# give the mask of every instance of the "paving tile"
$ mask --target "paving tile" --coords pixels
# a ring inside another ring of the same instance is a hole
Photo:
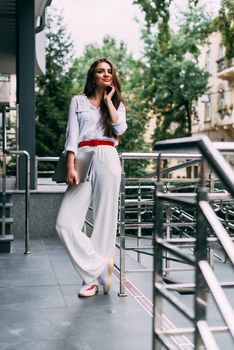
[[[30,246],[34,249],[43,248],[44,246],[44,240],[42,239],[30,239],[29,242],[30,242]],[[15,249],[19,249],[24,246],[24,241],[25,243],[24,239],[23,239],[18,238],[13,241],[13,246]]]
[[[218,335],[218,333],[214,335],[215,338],[219,347],[219,349],[232,350],[234,349],[234,342],[232,336],[230,334],[220,333]]]
[[[58,286],[39,286],[35,287],[0,288],[0,310],[25,310],[46,308],[65,307],[65,302],[60,289]]]
[[[20,348],[20,350],[70,350],[82,350],[84,349],[78,338],[74,336],[70,336],[62,340],[56,340],[43,342],[43,341],[36,342],[32,342],[28,344],[22,344]]]
[[[118,336],[116,337],[114,333],[109,333],[108,331],[108,334],[96,336],[88,339],[82,340],[81,341],[84,350],[99,350],[97,349],[106,350],[151,350],[152,348],[152,341],[150,336],[148,337],[144,337],[136,335],[134,337],[122,336],[124,337]]]
[[[74,339],[69,336],[65,340],[61,340],[45,341],[30,342],[24,343],[26,342],[21,342],[17,347],[13,348],[9,347],[3,349],[5,350],[14,350],[18,349],[23,350],[56,350],[83,350],[83,346],[81,344],[78,339],[72,340]]]
[[[80,277],[73,266],[68,257],[64,257],[66,258],[53,260],[50,262],[57,280],[60,285],[70,285],[68,284],[75,285],[81,285],[82,281]]]
[[[61,308],[33,309],[29,308],[29,309],[20,311],[16,310],[0,310],[0,343],[7,343],[11,344],[17,342],[25,344],[29,342],[57,342],[66,340],[72,335],[76,335],[75,330],[72,324],[70,315],[65,308]]]
[[[109,295],[103,295],[101,288],[99,294],[92,298],[78,298],[77,293],[82,281],[72,265],[66,252],[58,238],[31,240],[31,247],[32,254],[27,256],[23,255],[24,240],[15,240],[12,253],[0,255],[0,350],[7,350],[100,350],[150,350],[152,335],[152,319],[140,305],[130,296],[123,298],[118,297],[119,287],[119,281],[113,277],[113,286]],[[152,272],[127,273],[128,279],[152,301]],[[174,322],[176,326],[188,326],[188,321],[176,312],[169,304],[165,303],[164,310],[167,317]],[[220,324],[221,320],[219,314],[213,305],[213,301],[209,298],[212,311],[208,313],[208,319],[214,325]],[[218,276],[228,278],[230,271],[228,264],[218,263],[217,268]],[[230,337],[222,334],[217,338],[221,348],[224,343],[226,349],[231,349]],[[135,261],[136,253],[130,253],[126,260],[128,268],[135,268],[141,266]],[[178,298],[190,307],[193,303],[194,295],[181,295],[176,293]],[[142,256],[142,267],[151,267],[152,258]],[[226,294],[233,304],[233,289],[227,289]],[[116,262],[119,262],[119,251],[117,250]]]
[[[21,257],[12,255],[12,258],[7,257],[5,260],[2,256],[0,262],[0,287],[5,287],[28,286],[54,285],[57,285],[57,281],[48,257],[46,256],[41,257],[34,255],[20,256]]]
[[[133,308],[119,305],[107,305],[92,307],[87,307],[87,302],[82,303],[80,303],[78,308],[70,308],[69,311],[72,315],[73,323],[82,338],[97,337],[104,332],[105,329],[108,330],[108,334],[112,334],[116,339],[119,337],[139,335],[146,336],[151,334],[152,324],[152,319],[136,302]]]
[[[1,270],[7,270],[13,273],[15,271],[17,272],[22,270],[27,271],[34,271],[38,269],[42,269],[46,270],[50,268],[50,261],[48,257],[46,256],[42,258],[34,255],[30,255],[28,256],[24,256],[18,257],[12,256],[12,258],[10,259],[0,259],[0,266]]]
[[[1,340],[0,342],[1,350],[17,350],[15,349],[24,350],[77,350],[83,350],[83,347],[77,337],[69,335],[68,337],[64,337],[64,339],[58,339],[60,340],[55,339],[50,341],[31,341],[29,340],[25,341],[21,339],[11,344],[7,343],[1,343]]]
[[[26,271],[17,269],[17,271],[13,272],[6,272],[8,271],[2,272],[0,269],[0,287],[5,287],[28,286],[34,286],[57,285],[57,281],[53,271],[49,270],[34,270]]]
[[[23,239],[17,239],[12,242],[12,250],[10,254],[8,254],[9,259],[10,258],[15,257],[20,257],[24,256],[25,258],[25,243]],[[43,240],[41,239],[34,239],[30,241],[29,247],[32,254],[27,255],[30,256],[33,254],[33,256],[45,256],[45,252]],[[1,260],[1,255],[0,258]]]

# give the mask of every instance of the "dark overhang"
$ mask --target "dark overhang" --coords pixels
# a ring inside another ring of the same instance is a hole
[[[17,15],[16,11],[17,7],[17,0],[0,0],[0,73],[16,73],[16,39],[17,35],[16,31],[17,25],[16,21]],[[44,21],[43,19],[45,11],[45,8],[51,4],[52,0],[35,0],[35,33],[43,29],[43,25]],[[38,17],[41,19],[38,21]]]

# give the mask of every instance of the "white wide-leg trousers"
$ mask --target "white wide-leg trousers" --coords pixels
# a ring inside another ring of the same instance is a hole
[[[113,257],[115,252],[115,245],[117,224],[118,208],[118,200],[121,176],[121,168],[118,153],[114,147],[109,146],[87,147],[79,148],[78,155],[78,160],[82,152],[94,151],[94,167],[91,181],[68,187],[64,195],[58,214],[56,224],[56,229],[61,240],[66,249],[75,268],[86,284],[96,279],[104,269],[108,258]],[[86,215],[91,201],[93,201],[93,216],[94,224],[91,239],[82,231]]]

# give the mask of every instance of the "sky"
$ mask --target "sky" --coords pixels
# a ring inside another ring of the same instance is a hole
[[[75,52],[77,56],[81,55],[85,45],[91,43],[100,45],[104,36],[109,35],[115,38],[119,43],[122,39],[126,44],[128,49],[133,55],[136,58],[140,57],[143,50],[143,44],[140,39],[143,20],[144,16],[136,5],[133,5],[133,0],[53,0],[51,5],[59,9],[63,9],[64,22],[67,27],[68,33],[70,33],[74,44]],[[174,4],[172,10],[174,16],[178,17],[182,10],[185,10],[186,6],[186,0],[174,0]],[[206,4],[206,8],[213,13],[217,13],[220,0],[199,0]],[[138,18],[139,22],[136,22],[135,18]]]

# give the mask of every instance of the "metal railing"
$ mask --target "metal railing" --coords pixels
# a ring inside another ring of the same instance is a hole
[[[153,213],[154,203],[154,193],[155,183],[161,179],[164,183],[185,182],[196,183],[199,179],[191,179],[187,180],[183,179],[162,178],[163,175],[167,175],[172,171],[184,168],[201,162],[201,154],[197,152],[183,153],[178,153],[174,152],[164,154],[162,153],[154,152],[152,153],[122,153],[120,156],[122,167],[122,175],[120,192],[119,217],[118,242],[116,244],[120,251],[120,257],[119,266],[116,266],[120,273],[120,285],[119,296],[126,296],[125,284],[124,284],[126,272],[141,272],[152,271],[152,269],[126,269],[126,264],[125,260],[126,256],[126,251],[133,251],[137,253],[137,259],[140,263],[140,255],[143,254],[153,255],[153,237],[152,233],[154,225],[152,217],[152,214],[149,222],[142,222],[142,211],[149,210]],[[125,162],[129,160],[147,160],[145,159],[152,160],[159,165],[157,172],[140,178],[126,178],[125,169]],[[164,169],[161,167],[163,161],[168,159],[183,160],[183,164]],[[137,246],[126,246],[126,234],[129,238],[128,230],[137,230],[136,234],[131,236],[137,238]],[[136,213],[137,213],[137,219],[132,223],[126,220],[126,215],[130,209]],[[142,188],[147,188],[152,191],[151,197],[145,199],[142,195]],[[134,187],[137,191],[135,198],[129,199],[127,195],[127,189],[133,189]],[[142,239],[152,240],[152,245],[142,246],[141,243]],[[142,229],[151,231],[151,236],[150,234],[142,236]],[[168,266],[164,269],[169,268]]]
[[[38,178],[40,173],[39,168],[39,163],[43,162],[44,163],[57,162],[59,158],[58,156],[56,157],[46,157],[36,156],[35,161],[35,184],[36,190],[38,187]],[[53,175],[54,171],[46,171],[45,173],[47,174]],[[50,184],[51,186],[51,183]]]
[[[230,60],[224,59],[226,58],[222,58],[218,60],[217,59],[217,63],[218,73],[219,73],[228,68],[233,67],[234,67],[234,58],[233,58]]]
[[[160,329],[164,315],[160,312],[162,304],[158,299],[155,305],[158,313],[154,315],[157,334],[157,345],[156,349],[160,349],[161,344],[168,349],[173,349],[172,345],[165,340],[165,336],[170,337],[195,333],[197,338],[198,331],[200,336],[196,342],[196,349],[201,349],[203,342],[208,349],[218,349],[217,345],[212,333],[214,331],[225,331],[230,329],[230,318],[225,311],[230,304],[222,291],[222,287],[233,287],[233,281],[217,283],[217,279],[213,273],[214,257],[226,263],[226,251],[223,259],[214,252],[214,244],[227,245],[223,227],[219,219],[211,222],[206,222],[203,217],[214,207],[216,211],[222,209],[224,201],[233,197],[226,191],[214,192],[214,177],[212,172],[208,178],[186,179],[169,178],[171,172],[199,164],[202,171],[204,154],[211,166],[225,184],[230,182],[230,175],[234,171],[229,167],[225,167],[227,163],[213,145],[222,151],[234,151],[234,143],[210,143],[208,139],[193,138],[189,139],[182,139],[182,147],[176,147],[170,140],[166,151],[162,151],[150,153],[124,153],[120,154],[122,166],[122,177],[120,195],[118,237],[117,246],[120,251],[119,266],[115,266],[120,271],[120,285],[119,296],[125,296],[125,278],[127,272],[149,271],[152,269],[126,269],[126,252],[130,250],[137,254],[137,261],[141,263],[141,254],[154,255],[153,249],[154,245],[141,245],[142,240],[154,241],[152,232],[160,223],[160,218],[158,214],[160,207],[165,215],[162,219],[162,229],[164,233],[157,240],[158,251],[155,255],[157,259],[157,282],[155,278],[155,287],[159,299],[163,298],[176,305],[182,314],[193,322],[196,314],[204,316],[204,311],[206,300],[200,291],[210,289],[219,301],[221,295],[227,306],[220,305],[223,314],[227,321],[227,326],[209,327],[204,317],[198,318],[195,326],[186,328]],[[132,159],[141,160],[153,160],[157,166],[157,172],[140,178],[127,178],[125,174],[125,162]],[[197,288],[196,283],[183,283],[176,281],[168,283],[171,271],[193,271],[195,265],[199,281],[204,274],[207,278],[206,270],[211,278]],[[170,295],[170,291],[195,293],[198,306],[194,313],[182,304],[180,300]],[[194,184],[195,192],[177,193],[177,186],[168,187],[168,183],[172,184],[174,182],[178,183],[183,182]],[[218,236],[208,236],[201,249],[197,248],[197,237],[204,239],[204,231],[209,227],[218,228]],[[199,205],[196,210],[199,215],[197,224],[194,220],[194,216],[183,210],[178,209],[181,203],[186,203],[186,207],[195,207],[199,198]],[[163,160],[178,159],[185,162],[163,169]],[[191,232],[180,237],[171,234],[171,229],[181,230],[190,226]],[[143,214],[147,211],[157,219],[157,223],[143,221]],[[126,237],[135,237],[137,245],[126,246]],[[204,259],[198,265],[193,254],[198,251]],[[38,161],[56,161],[59,157],[39,157]],[[184,262],[189,266],[180,268],[169,264],[175,261],[180,264]],[[126,214],[136,214],[135,221],[126,220]],[[221,205],[211,205],[207,202],[219,201]],[[150,230],[151,234],[143,235],[141,230]],[[86,225],[92,228],[93,223],[86,219]],[[128,194],[128,191],[135,191],[132,197]],[[135,230],[136,234],[129,234],[129,230]],[[154,216],[155,201],[157,205],[157,210]],[[205,186],[212,192],[207,193]],[[155,186],[156,186],[156,198],[154,198]],[[233,210],[227,210],[230,215]],[[224,219],[225,225],[228,219]],[[182,222],[177,222],[182,218]],[[188,255],[184,251],[189,251]]]
[[[7,140],[6,117],[6,112],[12,110],[16,110],[16,108],[3,107],[2,121],[3,143],[2,141],[3,161],[2,186],[2,233],[1,237],[6,237],[5,229],[6,225],[6,218],[5,214],[6,200],[7,193],[6,184],[7,175],[6,168],[6,157],[9,155],[15,155],[19,156],[23,155],[26,159],[25,166],[25,250],[24,254],[30,254],[29,239],[29,224],[30,212],[29,214],[30,208],[30,156],[28,152],[24,150],[12,150],[8,149],[7,144]]]
[[[201,181],[195,194],[175,193],[166,193],[162,181],[156,182],[155,201],[155,230],[154,253],[154,321],[153,348],[157,350],[164,348],[169,349],[175,349],[171,341],[172,337],[179,334],[194,334],[194,346],[196,350],[205,348],[209,350],[220,349],[213,333],[228,331],[234,339],[234,314],[233,309],[223,289],[225,287],[233,287],[233,281],[221,282],[217,279],[214,269],[210,264],[207,250],[210,240],[218,241],[229,261],[232,267],[234,263],[234,247],[233,238],[228,233],[216,215],[209,201],[215,198],[214,194],[209,194],[205,186],[204,165],[205,159],[222,181],[226,189],[233,198],[234,192],[234,172],[214,145],[207,137],[197,138],[188,138],[165,141],[156,143],[156,150],[164,154],[172,149],[176,152],[188,150],[198,151],[202,154]],[[191,206],[196,208],[196,230],[194,238],[195,249],[194,255],[187,251],[183,251],[167,240],[164,224],[164,217],[165,203],[175,203],[182,206]],[[193,266],[195,273],[194,283],[187,283],[167,284],[164,279],[163,270],[163,262],[165,251],[178,258],[182,263]],[[163,308],[166,300],[194,326],[175,329],[164,329],[162,324]],[[209,290],[226,324],[225,326],[209,327],[207,320],[208,292]],[[194,295],[194,307],[192,311],[172,292],[182,290],[187,287],[192,288]],[[233,143],[229,149],[234,149]]]

